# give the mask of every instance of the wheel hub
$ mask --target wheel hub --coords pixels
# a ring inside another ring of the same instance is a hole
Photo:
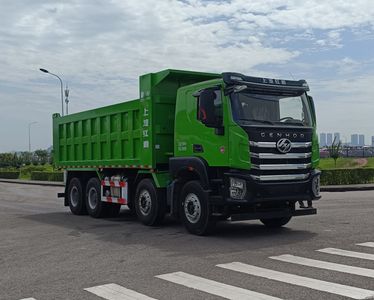
[[[98,204],[98,197],[96,189],[93,187],[91,187],[88,193],[88,203],[90,207],[92,210],[96,209],[96,208]]]
[[[75,186],[73,186],[70,193],[70,200],[73,207],[77,207],[79,200],[79,192],[77,187]]]
[[[150,213],[151,207],[151,197],[150,193],[146,190],[142,190],[139,196],[139,204],[140,211],[143,215],[147,215]]]
[[[191,193],[186,196],[184,206],[184,212],[187,219],[190,223],[196,223],[200,220],[201,214],[201,204],[197,195],[193,193]]]

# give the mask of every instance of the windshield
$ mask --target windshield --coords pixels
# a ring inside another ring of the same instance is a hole
[[[310,109],[305,94],[298,96],[270,95],[260,94],[255,94],[244,91],[243,92],[233,93],[230,95],[231,100],[233,117],[235,122],[251,125],[259,124],[260,123],[272,125],[297,126],[312,126]]]

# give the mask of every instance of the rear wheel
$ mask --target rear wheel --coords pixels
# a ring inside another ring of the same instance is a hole
[[[264,219],[260,219],[261,222],[266,226],[270,228],[274,228],[281,227],[287,224],[291,219],[291,217],[283,217],[281,218]]]
[[[140,181],[137,187],[137,189],[134,204],[137,216],[141,222],[145,225],[152,226],[157,225],[161,223],[165,215],[166,211],[166,200],[164,196],[161,192],[156,189],[152,180],[147,178]]]
[[[185,184],[182,190],[181,195],[180,211],[180,215],[185,226],[188,231],[193,234],[200,235],[206,235],[212,232],[214,228],[215,224],[215,220],[211,214],[208,197],[204,191],[199,181],[190,181]]]
[[[128,201],[127,206],[129,210],[129,212],[131,215],[135,215],[136,214],[135,203],[134,205],[135,200],[135,196],[133,191],[132,189],[128,191],[128,199],[127,199]]]
[[[112,217],[118,215],[120,208],[120,204],[114,203],[109,203],[101,201],[101,187],[100,182],[98,178],[94,177],[89,180],[87,184],[86,191],[86,205],[89,215],[95,218]]]
[[[87,213],[85,202],[84,197],[85,199],[85,195],[83,187],[82,189],[82,184],[79,178],[74,177],[70,180],[68,188],[68,202],[71,212],[76,215],[83,215]]]

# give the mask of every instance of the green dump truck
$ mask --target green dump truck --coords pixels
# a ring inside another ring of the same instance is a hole
[[[209,233],[218,220],[251,220],[258,219],[267,226],[276,227],[284,225],[294,216],[316,214],[316,209],[312,207],[312,201],[319,199],[320,172],[317,168],[319,161],[319,147],[316,132],[316,116],[312,97],[308,95],[309,87],[305,80],[294,81],[246,76],[238,73],[224,73],[220,74],[175,70],[165,70],[140,76],[138,99],[62,117],[58,114],[53,114],[53,142],[55,165],[65,171],[65,192],[59,194],[75,215],[88,214],[96,218],[118,215],[121,205],[127,205],[144,225],[157,225],[167,213],[181,220],[189,232],[200,235]]]

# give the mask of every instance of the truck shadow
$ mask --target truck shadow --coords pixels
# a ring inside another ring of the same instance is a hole
[[[287,227],[270,229],[255,221],[249,222],[219,222],[213,235],[201,237],[189,234],[179,222],[167,218],[162,226],[156,227],[145,227],[137,221],[135,216],[126,211],[122,211],[118,218],[106,219],[94,219],[88,216],[76,216],[68,212],[59,212],[29,215],[21,218],[36,222],[50,225],[52,231],[54,226],[60,228],[57,232],[62,235],[61,239],[77,238],[94,239],[117,244],[121,246],[140,246],[156,248],[172,256],[188,255],[192,253],[203,255],[261,249],[277,246],[306,242],[316,236],[316,232],[298,229],[298,226],[291,221]]]

